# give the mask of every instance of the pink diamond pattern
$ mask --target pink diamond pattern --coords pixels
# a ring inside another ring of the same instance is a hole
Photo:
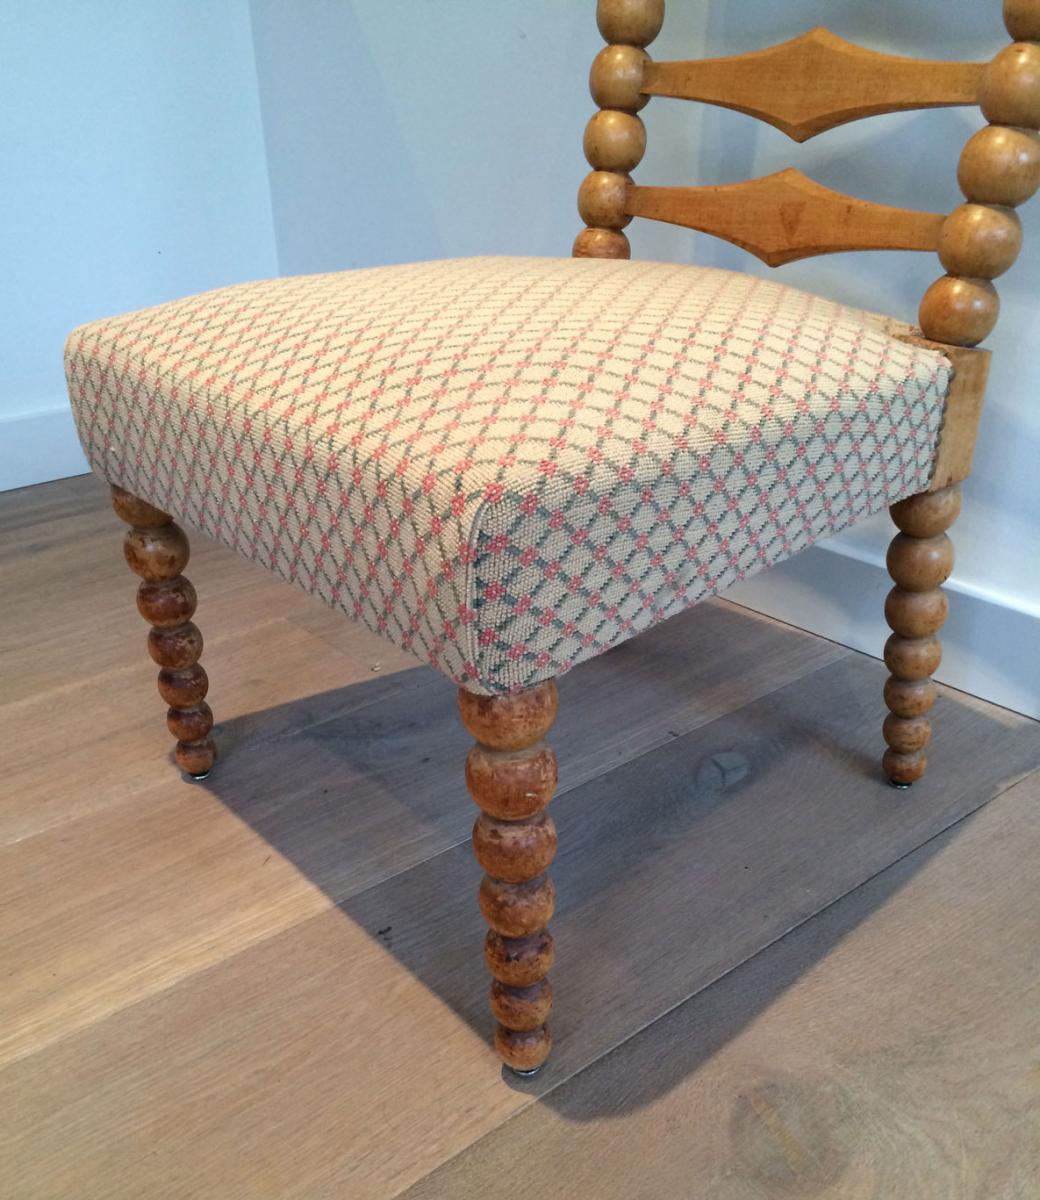
[[[84,326],[69,336],[65,364],[79,433],[93,469],[328,602],[478,693],[507,692],[561,673],[696,602],[928,485],[952,368],[942,355],[899,340],[897,323],[756,277],[681,265],[586,259],[482,258],[421,263],[238,285]]]

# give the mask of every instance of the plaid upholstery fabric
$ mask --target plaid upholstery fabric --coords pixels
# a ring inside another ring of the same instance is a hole
[[[379,268],[234,286],[81,327],[67,341],[66,374],[80,435],[94,470],[266,566],[436,666],[471,691],[496,694],[554,676],[688,606],[927,485],[951,373],[944,356],[897,341],[887,321],[760,278],[684,265],[579,259],[477,258]]]

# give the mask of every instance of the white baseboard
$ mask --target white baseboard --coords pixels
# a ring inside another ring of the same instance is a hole
[[[0,491],[7,490],[86,473],[89,468],[80,446],[68,402],[33,413],[0,417]]]
[[[883,617],[884,599],[892,583],[882,563],[851,556],[837,547],[817,546],[775,567],[738,584],[725,593],[726,599],[879,658],[890,632]],[[955,576],[945,585],[950,601],[949,618],[941,634],[944,658],[935,678],[946,684],[1025,715],[1040,719],[1040,615],[972,586],[959,584]]]

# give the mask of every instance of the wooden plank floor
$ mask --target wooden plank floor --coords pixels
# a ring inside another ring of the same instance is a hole
[[[1040,725],[957,693],[943,692],[930,776],[906,795],[877,782],[882,665],[719,601],[703,605],[565,677],[555,742],[560,762],[555,1058],[536,1080],[504,1079],[488,1046],[476,869],[467,844],[473,810],[460,778],[466,744],[448,681],[230,553],[196,538],[192,562],[223,759],[204,785],[184,784],[175,770],[106,491],[87,477],[0,495],[2,745],[17,749],[0,783],[0,1197],[215,1197],[570,1196],[1026,1196],[1039,1141],[1025,1101],[1040,1091],[1035,1058],[1020,1079],[1011,1067],[1028,1044],[1029,995],[1039,942],[1024,878],[1036,857]],[[987,1112],[1003,1131],[986,1144]],[[542,1140],[554,1150],[536,1170]]]
[[[721,1200],[798,1197],[1030,1200],[1040,1194],[1040,928],[1034,900],[1040,889],[1040,776],[1034,775],[911,853],[566,1083],[406,1192],[410,1200],[452,1200],[463,1195],[515,1200],[560,1196],[559,1179],[567,1180],[568,1195],[612,1198],[709,1196]]]

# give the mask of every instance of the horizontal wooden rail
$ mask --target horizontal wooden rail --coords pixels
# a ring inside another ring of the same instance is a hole
[[[937,249],[944,215],[886,206],[857,198],[823,187],[794,168],[738,184],[700,187],[628,187],[625,202],[625,213],[680,225],[723,238],[751,252],[772,267],[806,257],[849,250],[890,249],[927,251]]]
[[[641,92],[705,102],[743,112],[775,126],[799,143],[828,129],[861,118],[891,111],[977,104],[984,63],[950,62],[893,56],[861,48],[820,27],[787,42],[757,52],[704,60],[646,63]]]

